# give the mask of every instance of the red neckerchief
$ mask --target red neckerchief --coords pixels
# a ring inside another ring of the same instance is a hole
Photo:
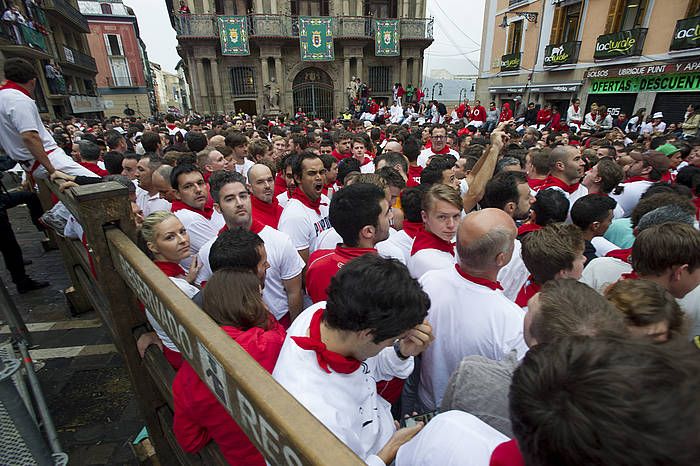
[[[441,150],[436,152],[432,146],[430,148],[433,154],[437,155],[441,155],[448,154],[450,151],[450,147],[447,145],[445,145]]]
[[[528,178],[528,184],[531,189],[536,190],[537,190],[545,183],[546,179]]]
[[[328,205],[322,202],[321,204],[321,199],[320,195],[316,201],[312,202],[299,186],[290,197],[290,199],[296,199],[300,201],[303,205],[315,211],[319,215],[321,215],[320,208],[321,205]]]
[[[539,189],[540,191],[546,189],[553,187],[557,187],[570,194],[574,193],[579,187],[580,183],[576,183],[572,185],[569,185],[562,180],[551,175],[549,175],[542,184]]]
[[[673,181],[672,176],[670,172],[663,173],[660,179],[659,182],[668,183],[672,183]]]
[[[177,263],[166,261],[154,261],[154,263],[166,276],[171,277],[177,277],[185,275],[184,269]]]
[[[520,451],[516,440],[514,439],[500,444],[494,449],[490,457],[489,466],[525,466],[525,462]]]
[[[283,210],[278,201],[274,196],[271,203],[267,203],[254,196],[251,196],[252,213],[253,217],[258,219],[262,223],[270,226],[274,228],[277,228],[280,216]]]
[[[486,279],[478,277],[473,276],[463,271],[459,265],[460,264],[455,264],[455,268],[460,275],[467,280],[479,285],[487,287],[493,290],[503,290],[501,284],[497,281],[493,281]]]
[[[173,130],[177,128],[177,125],[175,124],[166,124],[166,126],[169,130]]]
[[[275,179],[274,188],[274,195],[275,197],[287,190],[287,187],[286,182],[283,176],[282,177],[282,172],[280,172],[276,175]]]
[[[580,112],[579,111],[580,106],[572,105],[576,113]]]
[[[374,160],[366,155],[365,156],[361,164],[361,166],[364,166],[368,164]]]
[[[424,147],[425,149],[432,148],[432,142],[429,138],[424,145]]]
[[[541,290],[541,285],[537,284],[532,281],[532,276],[530,276],[520,290],[516,298],[515,302],[518,306],[523,307],[527,307],[529,299]]]
[[[700,220],[700,197],[695,197],[692,202],[693,202],[696,208],[696,220]]]
[[[349,358],[338,353],[328,350],[326,346],[321,340],[320,326],[324,309],[318,309],[313,316],[309,328],[309,337],[301,336],[292,336],[291,338],[301,349],[315,351],[319,366],[327,373],[331,374],[331,369],[337,373],[346,374],[351,374],[361,367],[361,362],[354,358]]]
[[[631,272],[622,274],[620,278],[621,280],[634,279],[640,279],[640,278],[637,273],[633,270]]]
[[[607,253],[605,257],[611,257],[616,258],[625,262],[629,264],[632,251],[632,248],[628,248],[626,249],[618,249],[612,250]]]
[[[411,251],[411,257],[419,251],[426,249],[434,249],[448,253],[454,256],[455,243],[443,240],[427,230],[421,230],[415,236]]]
[[[374,248],[372,248],[343,247],[339,245],[335,247],[335,253],[341,260],[340,262],[344,264],[355,258],[362,256],[366,254],[376,254],[377,250]]]
[[[517,236],[519,237],[522,235],[535,231],[542,229],[542,226],[538,225],[534,223],[527,223],[520,226],[517,231]]]
[[[624,183],[628,183],[640,181],[650,181],[649,179],[643,176],[632,176],[634,177],[630,177],[625,180]]]
[[[171,208],[171,212],[176,212],[180,210],[189,210],[195,212],[210,220],[214,212],[213,206],[205,204],[203,209],[197,209],[190,206],[181,201],[176,199],[172,201]]]
[[[250,225],[249,231],[254,232],[252,233],[258,234],[263,230],[266,225],[261,222],[258,221],[253,218],[251,222],[251,227]],[[226,225],[223,226],[218,233],[218,235],[220,235],[224,232],[229,230],[229,227]]]
[[[423,222],[412,222],[404,219],[402,226],[404,232],[411,238],[415,238],[416,236],[424,227]]]
[[[343,154],[339,153],[335,148],[331,154],[336,160],[340,161],[344,159],[350,158],[352,155],[351,153],[345,154]]]
[[[29,91],[25,88],[19,84],[15,82],[10,80],[6,80],[5,84],[1,86],[0,85],[0,90],[8,89],[12,89],[20,91],[28,97],[32,98],[32,97]]]

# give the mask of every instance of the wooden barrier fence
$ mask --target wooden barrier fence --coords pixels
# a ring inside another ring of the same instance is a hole
[[[212,442],[197,455],[185,454],[174,439],[171,384],[175,374],[158,348],[151,345],[142,360],[135,342],[145,330],[146,318],[136,302],[141,301],[163,328],[190,364],[271,465],[362,465],[362,461],[274,380],[271,376],[171,282],[135,244],[136,232],[126,188],[114,181],[68,189],[62,194],[57,183],[41,182],[41,190],[53,192],[65,204],[85,230],[97,278],[92,275],[85,249],[79,241],[56,238],[77,292],[85,295],[76,298],[89,304],[99,313],[123,358],[160,463],[164,465],[227,464],[217,447]]]

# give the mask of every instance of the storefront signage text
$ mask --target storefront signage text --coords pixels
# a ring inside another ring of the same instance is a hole
[[[501,59],[501,71],[514,71],[520,69],[521,57],[521,52],[503,55]]]
[[[700,47],[700,16],[678,20],[676,26],[670,48],[670,50],[685,50]]]
[[[555,66],[574,63],[578,60],[579,42],[567,42],[565,43],[548,45],[545,49],[544,66]]]
[[[700,73],[694,73],[692,74],[676,74],[661,76],[640,76],[625,78],[617,77],[619,78],[598,79],[592,80],[589,90],[589,94],[629,93],[648,92],[700,91]]]
[[[679,73],[690,73],[700,71],[700,60],[688,62],[664,64],[644,65],[629,66],[625,67],[606,69],[596,69],[587,71],[584,77],[589,79],[600,78],[653,75]]]
[[[646,29],[633,29],[610,34],[598,36],[596,43],[594,59],[608,59],[625,56],[635,56],[641,53],[646,33]]]

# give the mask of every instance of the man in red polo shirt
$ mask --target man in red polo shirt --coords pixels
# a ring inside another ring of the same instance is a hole
[[[387,239],[389,235],[389,226],[392,215],[390,207],[383,190],[376,186],[366,183],[355,183],[338,191],[334,196],[329,209],[329,219],[338,234],[342,237],[343,241],[332,250],[317,250],[310,257],[306,278],[307,292],[314,303],[324,301],[327,295],[326,291],[331,279],[341,267],[354,258],[368,253],[377,254],[376,244]]]

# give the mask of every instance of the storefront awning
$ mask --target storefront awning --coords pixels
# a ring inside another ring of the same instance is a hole
[[[529,86],[524,85],[496,86],[489,87],[489,92],[493,94],[514,93],[523,93],[529,90],[531,92],[547,93],[570,92],[576,92],[581,86],[581,82],[575,82],[571,83],[541,84],[532,84]]]

